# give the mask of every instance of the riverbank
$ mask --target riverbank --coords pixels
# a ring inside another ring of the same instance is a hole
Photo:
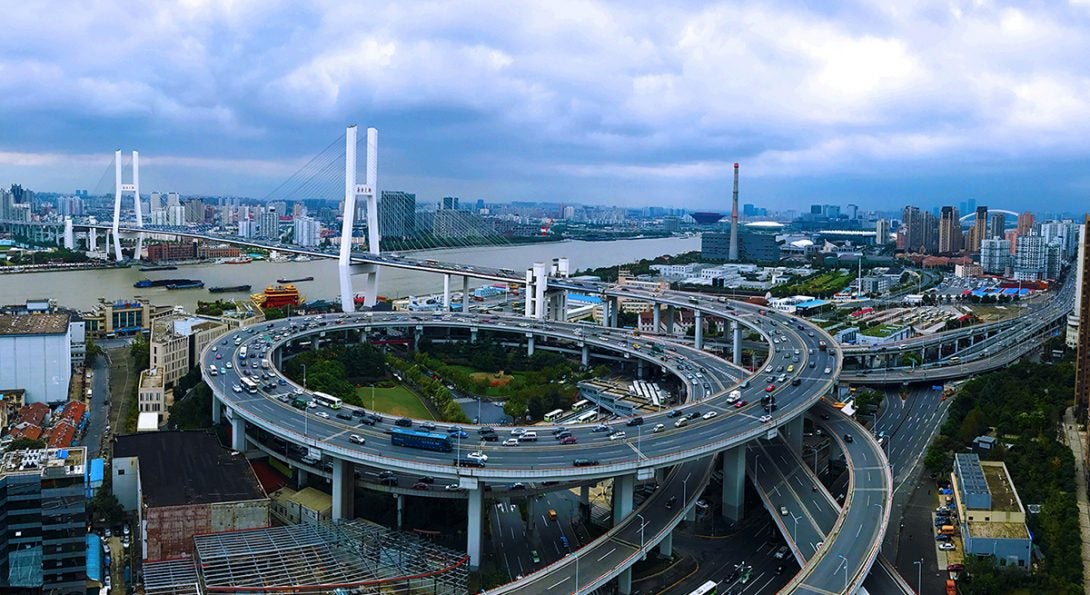
[[[0,274],[46,273],[53,272],[61,272],[91,270],[118,269],[126,269],[131,267],[131,263],[121,263],[105,261],[91,261],[79,263],[56,263],[36,265],[16,265],[0,266]]]

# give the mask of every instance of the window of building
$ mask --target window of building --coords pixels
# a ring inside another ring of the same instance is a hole
[[[125,470],[123,469],[119,469],[118,471],[118,475],[125,475]]]

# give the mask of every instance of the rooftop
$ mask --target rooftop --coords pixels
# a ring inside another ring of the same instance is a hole
[[[0,474],[31,473],[49,477],[62,477],[83,476],[87,450],[83,447],[72,447],[70,448],[55,448],[26,450],[7,453],[0,464]]]
[[[214,434],[208,431],[168,431],[141,433],[117,436],[114,450],[114,458],[135,457],[139,460],[143,496],[148,507],[158,507],[265,499],[266,496],[249,464],[244,457],[233,455],[219,443]]]
[[[973,538],[982,538],[1029,539],[1028,529],[1025,523],[1015,522],[987,522],[977,521],[968,523],[969,533]]]
[[[1005,467],[1002,463],[981,462],[981,467],[991,495],[992,503],[991,510],[1007,512],[1022,512],[1022,507]]]
[[[0,315],[0,335],[31,335],[54,334],[63,334],[67,332],[69,323],[69,316],[61,314],[29,314],[16,316],[6,315]]]

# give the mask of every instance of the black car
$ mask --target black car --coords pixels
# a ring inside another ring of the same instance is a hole
[[[851,434],[844,434],[843,439],[844,437],[845,442],[850,443],[852,443],[854,440]]]
[[[698,411],[694,411],[689,413],[687,417],[688,417],[689,420],[695,420],[701,417],[702,414]]]
[[[358,417],[366,417],[367,413],[365,410],[359,409],[353,409],[351,412],[351,416]]]
[[[555,439],[560,440],[564,439],[564,438],[572,436],[572,432],[566,429],[563,431],[555,434]]]
[[[494,428],[487,426],[483,426],[478,429],[478,433],[481,435],[494,434],[495,432]]]
[[[626,424],[626,425],[630,427],[643,425],[644,421],[644,417],[638,417],[640,416],[629,419]]]
[[[796,377],[792,380],[792,384],[793,386],[797,386],[801,385],[801,379],[797,377]]]
[[[423,476],[417,479],[418,484],[419,483],[432,484],[434,483],[434,478],[429,476]]]
[[[675,418],[684,415],[684,411],[680,409],[675,409],[669,412],[668,417],[670,418]]]
[[[580,458],[573,460],[573,466],[577,467],[594,466],[599,464],[599,460]]]
[[[479,459],[471,458],[463,458],[459,459],[455,459],[454,464],[461,467],[484,467],[485,463]]]
[[[373,426],[376,424],[376,420],[370,417],[364,417],[359,420],[360,425],[364,425]]]
[[[347,420],[351,421],[353,419],[351,414],[343,412],[339,413],[337,413],[336,416],[338,419]]]
[[[487,442],[494,442],[498,441],[499,437],[496,433],[485,434],[485,435],[481,436],[481,440]]]
[[[412,427],[413,423],[411,419],[405,418],[400,418],[395,421],[395,425],[402,427]]]

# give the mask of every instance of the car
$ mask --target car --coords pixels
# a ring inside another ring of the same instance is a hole
[[[554,433],[554,438],[557,440],[562,440],[565,438],[572,436],[572,432],[568,429],[563,429],[562,431]]]
[[[684,411],[680,409],[674,409],[673,411],[672,409],[668,415],[668,418],[674,418],[685,415]]]
[[[350,442],[358,444],[365,444],[366,440],[365,438],[359,435],[355,434],[350,434],[349,439]]]
[[[513,436],[519,436],[525,433],[527,429],[519,427],[517,427],[510,430],[510,435]]]
[[[677,429],[678,428],[684,427],[688,425],[689,421],[687,417],[683,417],[675,421],[674,425]]]
[[[641,426],[644,422],[644,417],[634,417],[628,420],[626,424],[628,427]]]
[[[239,385],[233,385],[232,388],[233,392],[237,393],[241,393],[243,388]]]
[[[626,433],[623,431],[618,431],[610,434],[608,438],[612,441],[613,440],[623,439],[626,438]]]
[[[420,428],[429,431],[433,431],[437,429],[437,427],[434,423],[430,422],[424,422],[420,424]]]
[[[775,391],[776,387],[774,384],[770,384],[766,387],[765,392],[770,393],[774,391]]]
[[[593,428],[592,432],[607,432],[611,431],[611,427],[605,424],[598,424]]]
[[[690,412],[687,416],[689,420],[695,420],[701,417],[702,413],[696,410]]]
[[[512,490],[522,490],[526,489],[526,485],[524,483],[520,482],[515,482],[517,483],[512,484],[510,488]]]
[[[652,433],[657,433],[661,432],[665,430],[665,425],[660,423],[655,425],[652,431]]]
[[[429,476],[423,476],[419,478],[418,477],[417,481],[423,483],[430,484],[434,484],[434,478]]]
[[[850,433],[846,433],[843,437],[845,442],[847,443],[851,443],[854,441],[853,437]]]
[[[518,446],[519,442],[518,438],[509,438],[503,441],[502,446],[511,447]]]
[[[562,438],[559,442],[562,445],[577,444],[577,437],[569,435]]]
[[[215,359],[220,360],[222,359],[222,354],[217,354]]]
[[[963,564],[957,563],[948,564],[947,569],[948,572],[962,572],[965,568]]]
[[[233,369],[233,365],[231,362],[227,362],[226,364],[226,368],[229,369]]]
[[[479,460],[481,462],[487,462],[488,456],[484,453],[480,451],[475,451],[467,454],[466,458],[475,460]]]
[[[935,538],[937,542],[938,541],[943,542],[947,542],[951,540],[951,538],[949,535],[941,534],[937,534]]]
[[[483,426],[477,429],[479,435],[493,434],[495,433],[495,429],[491,427],[487,426]]]
[[[573,460],[573,466],[577,467],[594,466],[599,465],[599,461],[595,459],[578,458]]]
[[[737,409],[745,406],[748,405],[748,401],[744,400],[740,400],[740,401],[735,402],[733,406]]]
[[[412,419],[404,418],[400,418],[395,421],[395,425],[402,427],[412,427],[413,423]]]
[[[790,550],[789,550],[788,546],[784,545],[778,548],[773,555],[775,559],[781,560],[785,558],[789,554]]]
[[[718,413],[716,411],[712,410],[713,411],[709,411],[701,417],[705,420],[709,420],[714,418],[717,417]]]
[[[823,372],[826,375],[831,373],[831,368],[827,367],[826,367]]]
[[[676,495],[672,495],[666,502],[665,507],[668,510],[672,509],[675,504],[676,504],[677,500],[678,499]]]
[[[765,414],[767,415],[763,415],[759,418],[762,423],[766,423],[771,422],[773,416]]]
[[[534,564],[538,564],[542,561],[537,550],[531,550],[530,555],[531,559]]]
[[[423,482],[417,481],[411,487],[415,490],[429,490],[429,484]]]
[[[480,440],[487,442],[497,442],[499,439],[499,435],[494,433],[489,434],[482,435]]]
[[[329,416],[330,417],[328,413],[321,411],[319,411],[314,414],[317,416],[324,419],[329,419]]]
[[[456,484],[448,484],[444,486],[444,490],[449,492],[462,491],[463,489],[459,484],[455,483]]]
[[[350,414],[346,412],[341,412],[334,415],[339,419],[350,421],[353,419],[351,415],[352,414]]]
[[[956,549],[956,548],[955,544],[947,542],[946,542],[939,545],[939,549],[945,551],[951,551]]]
[[[790,513],[789,512],[786,506],[782,505],[779,508],[779,509],[781,516],[786,516]]]
[[[456,430],[452,429],[453,430],[448,431],[448,435],[453,438],[461,439],[465,439],[469,437],[468,433],[460,429]]]

